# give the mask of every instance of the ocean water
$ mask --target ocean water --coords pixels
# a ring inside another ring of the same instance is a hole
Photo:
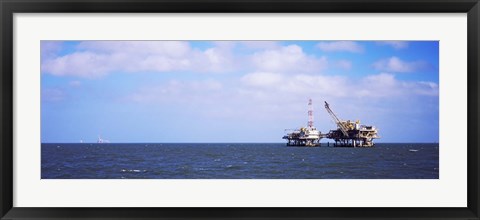
[[[288,147],[281,143],[275,144],[165,144],[142,143],[129,144],[70,144],[41,144],[41,179],[439,179],[439,149],[438,144],[377,144],[372,148],[337,148],[324,146],[311,148],[305,147]]]

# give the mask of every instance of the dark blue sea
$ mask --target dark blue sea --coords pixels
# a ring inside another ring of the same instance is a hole
[[[42,144],[41,155],[41,173],[42,179],[439,179],[439,149],[438,144],[385,144],[377,143],[374,148],[309,147],[288,147],[283,144],[157,144],[150,143],[120,144],[111,143],[107,144],[65,144]]]

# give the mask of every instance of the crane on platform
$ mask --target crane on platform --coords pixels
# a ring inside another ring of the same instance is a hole
[[[347,137],[349,136],[347,130],[348,130],[345,126],[335,114],[330,108],[328,103],[325,100],[325,107],[327,111],[333,119],[334,121],[345,137]]]
[[[326,134],[326,138],[333,139],[336,141],[334,146],[357,147],[372,147],[374,144],[373,139],[379,138],[377,129],[373,126],[367,125],[361,125],[358,120],[354,122],[349,120],[345,121],[341,121],[330,108],[329,104],[325,100],[325,107],[327,111],[330,115],[335,123],[336,123],[338,128],[335,130],[331,130]]]

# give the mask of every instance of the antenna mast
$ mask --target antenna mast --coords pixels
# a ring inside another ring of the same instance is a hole
[[[312,100],[310,97],[308,104],[308,127],[311,128],[313,127],[313,109]]]

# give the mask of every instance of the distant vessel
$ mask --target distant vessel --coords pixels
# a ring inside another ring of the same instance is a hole
[[[102,139],[100,135],[98,135],[98,138],[97,143],[110,143],[110,141],[108,140]]]

